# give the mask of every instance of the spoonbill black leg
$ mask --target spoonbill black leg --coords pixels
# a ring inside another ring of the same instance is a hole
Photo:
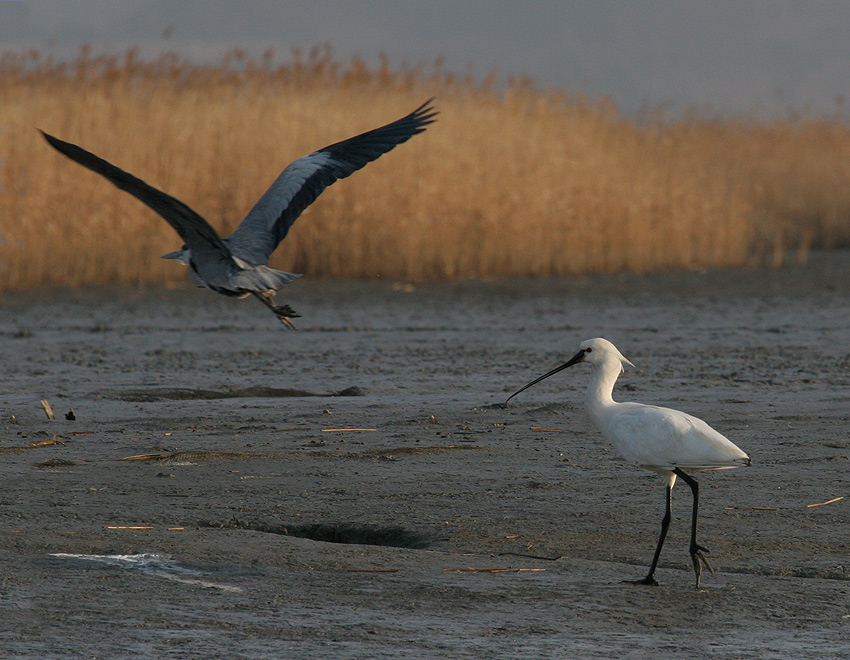
[[[693,496],[693,502],[690,546],[689,550],[694,568],[696,579],[696,588],[700,588],[701,572],[701,562],[708,570],[713,573],[713,569],[706,558],[703,553],[709,553],[708,549],[698,544],[696,540],[697,522],[699,499],[699,485],[697,481],[678,468],[673,471],[677,476],[681,477],[691,488]]]
[[[658,586],[658,583],[654,577],[661,552],[672,517],[672,491],[674,479],[671,477],[671,483],[668,483],[666,490],[666,510],[662,522],[661,530],[655,552],[649,571],[646,577],[640,580],[624,580],[624,582],[629,584]]]

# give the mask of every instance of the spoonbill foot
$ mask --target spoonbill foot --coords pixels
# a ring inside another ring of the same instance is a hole
[[[704,547],[694,543],[690,549],[690,553],[694,568],[696,579],[696,588],[700,589],[701,571],[701,563],[705,565],[705,566],[712,574],[714,571],[708,560],[703,553],[709,553],[710,551]]]
[[[659,583],[655,580],[653,576],[645,576],[647,577],[637,580],[622,580],[621,582],[625,584],[640,585],[655,586],[659,586]]]

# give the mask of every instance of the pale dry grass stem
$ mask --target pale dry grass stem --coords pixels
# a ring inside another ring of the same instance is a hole
[[[256,60],[237,50],[218,66],[191,66],[172,53],[145,61],[133,50],[118,56],[95,56],[85,50],[74,63],[57,63],[34,52],[6,53],[0,60],[0,290],[46,285],[77,285],[105,282],[153,282],[185,278],[185,271],[158,257],[181,243],[170,227],[139,202],[49,149],[35,129],[40,128],[96,153],[189,204],[224,234],[229,233],[287,163],[322,146],[397,119],[430,96],[437,96],[438,122],[421,135],[324,193],[297,223],[272,260],[273,266],[318,277],[428,279],[511,277],[726,267],[763,259],[778,264],[790,253],[803,260],[810,247],[850,246],[850,132],[842,121],[779,121],[760,123],[721,119],[642,124],[621,115],[610,105],[540,90],[524,79],[497,90],[493,77],[481,83],[445,72],[438,66],[395,70],[385,61],[371,68],[361,61],[338,62],[327,49],[318,49],[277,65],[271,52]]]

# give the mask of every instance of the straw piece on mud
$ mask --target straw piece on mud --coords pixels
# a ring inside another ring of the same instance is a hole
[[[548,429],[541,427],[537,426],[534,426],[529,429],[535,432],[549,432],[553,433],[562,432],[562,430],[560,429]]]
[[[807,505],[807,508],[811,508],[816,507],[827,505],[844,499],[844,496],[840,496],[829,500],[824,502],[816,503]]]
[[[154,529],[154,526],[106,526],[106,529],[112,529],[133,530],[139,530]]]
[[[137,455],[116,459],[120,461],[141,460],[148,460],[164,458],[170,454],[164,453],[154,453],[150,454]]]
[[[37,447],[44,446],[59,445],[64,446],[65,444],[58,435],[54,435],[51,439],[47,440],[39,441],[31,443],[29,447]]]
[[[169,531],[184,531],[185,529],[185,527],[170,527],[166,529]]]
[[[512,535],[507,535],[506,534],[505,539],[515,539],[519,537],[519,535],[517,534],[510,534]]]
[[[50,420],[55,420],[55,415],[51,405],[50,404],[47,399],[41,399],[40,403],[45,413]]]
[[[535,559],[549,561],[556,561],[565,557],[563,555],[551,556],[544,556],[531,554],[527,553],[507,552],[501,552],[497,555],[502,556],[507,555],[519,557]]]
[[[322,432],[337,432],[358,431],[375,431],[378,429],[372,428],[339,428],[335,429],[322,429]]]

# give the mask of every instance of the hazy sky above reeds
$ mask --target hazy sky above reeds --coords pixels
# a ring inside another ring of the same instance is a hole
[[[710,112],[769,113],[801,112],[834,113],[850,88],[850,3],[846,0],[691,0],[592,0],[246,0],[0,0],[0,50],[30,46],[67,56],[87,42],[100,52],[139,45],[149,54],[168,47],[205,60],[219,58],[228,48],[243,47],[258,55],[270,46],[283,56],[293,48],[329,44],[343,60],[356,53],[372,62],[383,51],[393,64],[429,64],[442,57],[445,69],[482,76],[493,70],[503,75],[529,75],[543,85],[552,85],[593,97],[610,96],[626,113],[664,105],[676,111],[691,107]]]

